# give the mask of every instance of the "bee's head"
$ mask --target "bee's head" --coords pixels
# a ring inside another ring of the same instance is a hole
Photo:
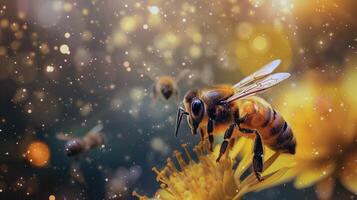
[[[69,140],[65,145],[65,151],[67,156],[74,156],[79,154],[84,151],[84,147],[85,148],[82,140],[78,139],[72,139],[74,140]]]
[[[185,95],[183,100],[184,108],[179,107],[178,110],[175,129],[175,134],[177,137],[179,126],[180,126],[183,115],[187,115],[187,119],[190,127],[193,134],[197,134],[197,129],[204,116],[204,106],[203,101],[198,98],[198,91],[196,90],[189,90]]]
[[[164,84],[162,84],[160,88],[161,93],[164,97],[167,100],[171,97],[174,92],[174,89],[172,84],[168,83]]]
[[[197,133],[197,129],[202,120],[204,116],[205,110],[204,104],[202,100],[196,97],[194,99],[193,97],[190,107],[189,123],[193,134],[196,135]]]
[[[191,103],[191,116],[195,121],[200,122],[202,119],[204,115],[204,104],[202,100],[198,98],[194,98]]]

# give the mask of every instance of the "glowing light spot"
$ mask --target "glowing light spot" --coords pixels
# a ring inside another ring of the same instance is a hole
[[[241,22],[237,27],[236,31],[239,38],[244,39],[248,39],[251,35],[253,32],[253,27],[250,23],[246,22]]]
[[[143,27],[144,30],[147,30],[148,29],[148,25],[146,24],[144,24]]]
[[[120,47],[124,46],[127,42],[127,35],[126,37],[125,33],[121,32],[115,32],[113,36],[113,40],[114,44],[115,45],[119,47]]]
[[[49,48],[48,44],[44,43],[42,43],[39,47],[41,53],[44,54],[48,54],[50,52],[50,48]]]
[[[138,22],[138,17],[132,16],[126,16],[122,18],[120,22],[120,27],[123,31],[127,32],[131,32],[135,30],[137,28]]]
[[[189,50],[190,56],[193,58],[199,58],[201,56],[202,52],[200,47],[196,45],[192,45]]]
[[[130,67],[130,62],[128,61],[124,61],[123,64],[124,67],[126,68]]]
[[[66,2],[63,7],[63,8],[65,12],[69,12],[72,11],[73,6],[72,5],[71,3]]]
[[[70,37],[70,33],[66,32],[64,35],[65,38],[69,38]]]
[[[150,13],[154,15],[158,14],[160,10],[159,9],[157,6],[149,6],[148,8]]]
[[[83,16],[87,16],[89,14],[89,10],[87,8],[83,8],[85,9],[82,9],[82,14]]]
[[[249,2],[255,7],[259,7],[263,5],[263,0],[250,0]]]
[[[153,150],[158,151],[162,150],[165,146],[165,144],[162,139],[158,138],[153,138],[150,143],[150,145]]]
[[[33,165],[37,167],[41,167],[46,166],[50,157],[50,152],[48,146],[48,145],[43,142],[39,141],[37,141],[30,144],[27,149],[26,155],[26,159]]]
[[[54,68],[55,70],[54,66],[48,65],[46,68],[46,72],[50,72],[48,73],[54,72]]]
[[[254,48],[258,50],[265,50],[267,48],[267,44],[268,44],[267,40],[265,36],[258,36],[254,38],[252,43]]]
[[[55,200],[56,199],[54,195],[50,195],[49,198],[49,200]]]
[[[88,40],[92,39],[92,33],[90,31],[86,30],[87,31],[83,31],[82,35],[82,39],[85,41],[90,41]]]
[[[69,55],[70,53],[69,46],[65,44],[62,44],[60,47],[60,51],[62,54],[66,54]]]

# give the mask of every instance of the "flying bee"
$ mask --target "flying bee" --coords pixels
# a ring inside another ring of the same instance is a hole
[[[71,177],[76,181],[82,184],[85,184],[85,179],[83,174],[80,168],[79,158],[92,150],[100,148],[105,142],[105,136],[101,132],[104,127],[100,124],[87,131],[86,135],[80,138],[72,136],[68,134],[61,132],[56,134],[57,139],[61,140],[66,142],[64,146],[65,152],[68,157],[75,157],[75,160],[71,163],[70,170]]]
[[[174,94],[176,98],[176,101],[178,101],[178,96],[179,92],[178,83],[180,81],[189,73],[189,69],[182,70],[176,77],[168,76],[170,75],[158,76],[154,76],[151,74],[146,70],[141,69],[137,71],[141,74],[144,74],[150,78],[154,83],[152,87],[154,100],[156,100],[158,95],[159,95],[165,100],[169,100]]]
[[[103,128],[104,127],[100,124],[90,130],[84,137],[80,138],[74,137],[69,135],[62,132],[59,133],[55,136],[60,140],[67,141],[64,147],[65,147],[65,151],[66,155],[70,157],[75,156],[79,156],[87,153],[92,150],[100,148],[105,142],[105,136],[101,133],[100,133]]]
[[[183,115],[187,115],[187,120],[193,134],[196,135],[199,130],[201,134],[202,139],[208,138],[210,144],[211,150],[214,142],[214,135],[224,131],[224,140],[221,145],[219,154],[217,161],[218,163],[228,146],[233,146],[235,139],[239,136],[247,137],[254,139],[254,143],[253,170],[258,180],[262,180],[261,175],[263,168],[263,143],[273,150],[283,153],[295,154],[296,140],[290,127],[281,115],[279,114],[263,99],[254,95],[270,88],[290,77],[289,73],[271,73],[280,65],[280,60],[275,60],[254,73],[243,79],[235,85],[219,85],[199,90],[191,90],[186,93],[183,100],[184,108],[179,108],[176,122],[175,135],[177,136],[178,131]]]

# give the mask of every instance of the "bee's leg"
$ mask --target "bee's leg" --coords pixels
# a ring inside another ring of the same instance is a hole
[[[200,128],[201,141],[204,141],[205,137],[206,133],[205,135],[205,130],[202,128]]]
[[[157,97],[156,84],[154,84],[156,83],[152,84],[153,98],[153,105],[156,106]]]
[[[210,117],[208,120],[207,128],[208,138],[210,145],[210,150],[213,151],[214,138],[212,132],[213,134],[213,121]]]
[[[179,93],[178,88],[175,92],[176,103],[178,104],[179,102]]]
[[[234,146],[235,142],[235,138],[231,138],[229,142],[229,149],[231,150]]]
[[[254,131],[256,135],[254,143],[254,148],[253,165],[253,169],[256,176],[259,181],[262,181],[261,174],[263,170],[263,146],[261,137],[258,132],[259,131]]]
[[[234,130],[235,124],[236,123],[232,123],[226,131],[224,135],[224,141],[222,142],[219,155],[216,161],[219,162],[221,158],[224,154],[225,153],[228,146],[228,143],[231,138],[232,135]]]
[[[253,158],[253,169],[256,176],[259,181],[262,181],[261,174],[263,170],[263,153],[264,153],[263,149],[263,145],[261,137],[258,131],[250,129],[240,127],[240,124],[245,122],[246,118],[246,116],[245,116],[241,118],[239,116],[239,111],[235,113],[235,123],[237,124],[239,131],[243,133],[250,134],[255,133],[256,135],[254,143],[254,147],[253,152],[254,153]]]

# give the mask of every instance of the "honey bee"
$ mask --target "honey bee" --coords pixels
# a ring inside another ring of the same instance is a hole
[[[66,155],[70,157],[75,156],[79,156],[87,153],[91,150],[93,150],[101,147],[105,142],[105,136],[101,133],[100,132],[103,128],[104,127],[100,124],[90,130],[85,136],[81,138],[77,138],[69,135],[62,132],[58,133],[56,136],[59,140],[66,141],[67,141],[64,146]]]
[[[187,69],[181,71],[176,77],[177,78],[168,75],[160,76],[154,76],[147,71],[145,70],[141,70],[141,69],[137,71],[141,74],[144,74],[150,78],[154,83],[152,87],[154,100],[156,101],[158,95],[159,95],[165,100],[169,100],[174,94],[176,98],[176,101],[178,101],[179,90],[178,86],[178,82],[180,81],[188,74],[189,70]]]
[[[228,146],[232,147],[237,137],[241,136],[254,139],[253,158],[253,170],[258,180],[262,181],[261,174],[263,170],[263,143],[273,150],[283,153],[295,154],[296,140],[290,127],[281,115],[279,114],[263,99],[254,95],[270,88],[290,77],[289,73],[271,73],[280,65],[280,60],[275,60],[261,68],[261,69],[250,75],[234,85],[220,85],[200,90],[191,90],[186,93],[183,100],[184,108],[180,107],[178,111],[175,130],[176,137],[183,115],[187,115],[187,120],[193,134],[196,135],[198,131],[201,133],[202,140],[208,138],[211,150],[214,142],[214,135],[224,131],[224,140],[221,145],[219,154],[217,161],[218,163]]]

